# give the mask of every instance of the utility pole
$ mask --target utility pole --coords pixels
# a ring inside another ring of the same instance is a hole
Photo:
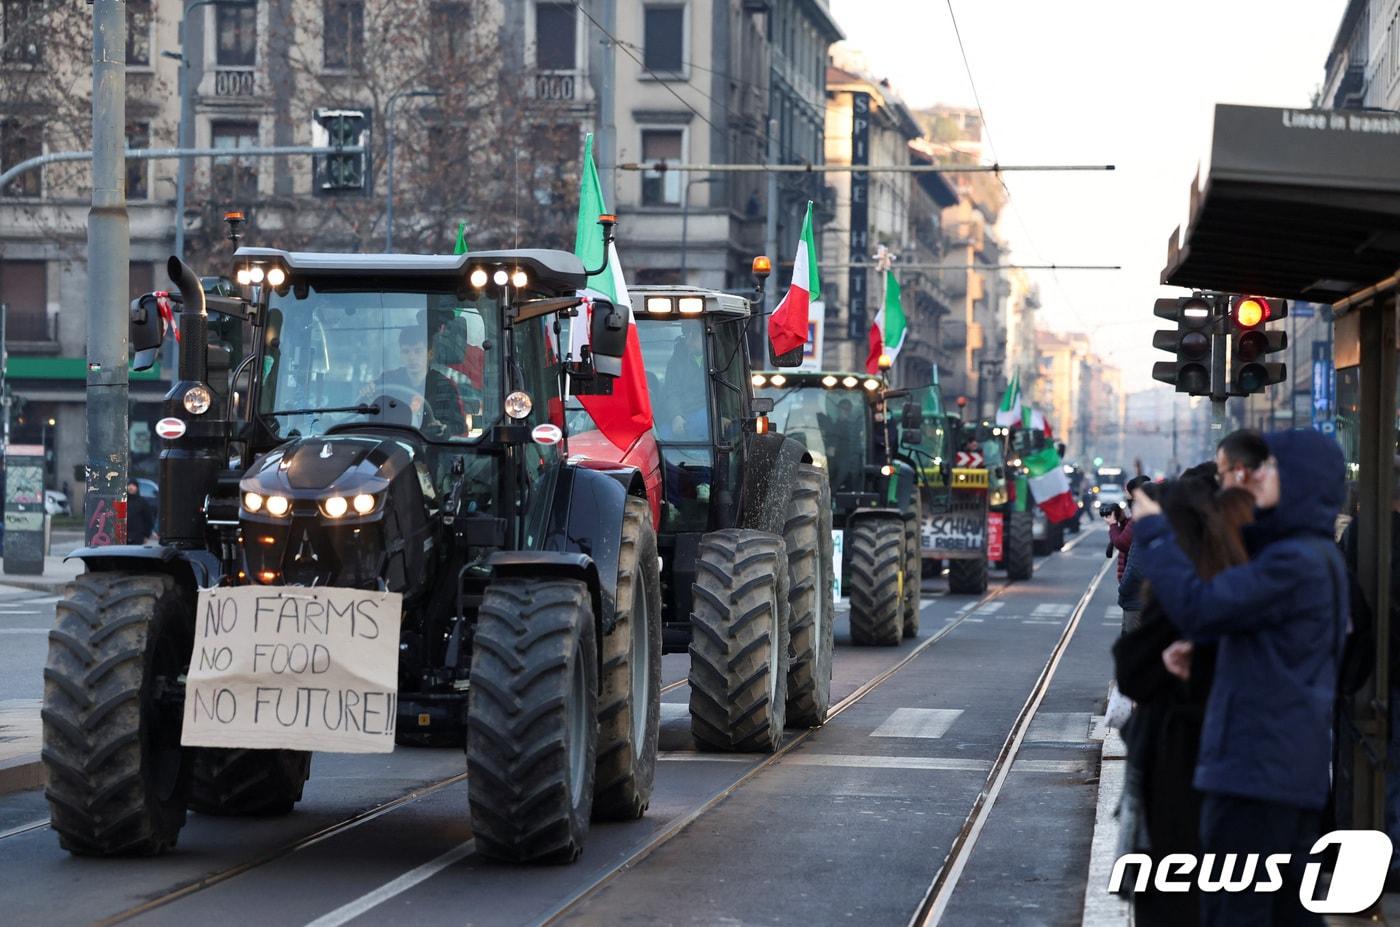
[[[1226,331],[1229,313],[1229,299],[1227,295],[1216,294],[1211,298],[1212,316],[1212,344],[1210,382],[1211,390],[1210,394],[1211,404],[1210,447],[1216,447],[1225,436],[1226,418],[1226,401],[1228,393],[1228,369],[1226,357],[1230,339]]]
[[[615,106],[615,65],[616,49],[612,40],[605,35],[601,43],[600,66],[600,77],[597,89],[598,109],[598,122],[595,138],[597,156],[600,163],[600,182],[608,203],[615,209],[618,201],[616,162],[617,150],[614,112]],[[603,25],[609,35],[616,35],[616,0],[602,0],[601,16]]]
[[[776,269],[780,264],[778,234],[779,193],[778,174],[770,171],[767,175],[766,201],[765,248]],[[762,346],[761,353],[755,351],[753,356],[761,356],[769,359],[770,366],[772,359],[769,355],[768,340],[760,334],[766,329],[766,320],[775,307],[775,301],[780,279],[775,276],[771,286],[765,287],[763,311],[765,321],[758,326],[760,335],[758,339]],[[779,138],[779,125],[777,119],[770,117],[767,121],[768,136],[767,143],[767,160],[770,165],[776,165],[780,157]]]
[[[129,459],[128,432],[128,346],[129,232],[124,173],[126,9],[125,0],[93,0],[92,138],[93,144],[91,208],[88,217],[88,294],[86,402],[87,456],[84,511],[85,541],[90,546],[125,542],[126,489]]]

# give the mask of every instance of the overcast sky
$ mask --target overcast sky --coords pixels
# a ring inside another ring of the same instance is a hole
[[[1043,324],[1053,329],[1089,331],[1098,352],[1123,369],[1129,390],[1151,387],[1150,364],[1168,356],[1151,348],[1152,300],[1176,291],[1158,285],[1170,232],[1185,220],[1188,188],[1198,164],[1208,158],[1215,102],[1305,107],[1323,80],[1325,62],[1346,4],[1344,0],[1311,0],[1301,3],[1255,0],[952,0],[998,160],[1004,164],[1116,164],[1114,173],[1006,174],[1013,203],[999,229],[1021,263],[1120,264],[1124,270],[1036,272],[1044,303]],[[954,36],[946,0],[830,0],[830,8],[852,44],[866,53],[877,76],[888,77],[909,105],[973,105],[973,95]]]

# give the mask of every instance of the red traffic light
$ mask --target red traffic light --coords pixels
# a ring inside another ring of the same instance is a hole
[[[1239,327],[1248,329],[1257,327],[1268,322],[1273,312],[1267,300],[1256,297],[1242,297],[1236,301],[1233,311],[1233,317],[1235,322]]]

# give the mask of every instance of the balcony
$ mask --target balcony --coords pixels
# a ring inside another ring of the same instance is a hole
[[[549,102],[587,104],[593,101],[593,91],[584,71],[537,71],[527,76],[527,91],[533,100]]]

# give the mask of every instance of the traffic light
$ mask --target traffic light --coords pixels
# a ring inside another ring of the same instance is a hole
[[[313,144],[323,147],[360,147],[365,150],[357,153],[320,155],[315,157],[315,173],[313,188],[318,195],[331,195],[370,192],[370,163],[368,150],[370,142],[370,113],[365,110],[331,109],[317,109],[314,114]]]
[[[1284,350],[1287,346],[1287,333],[1282,331],[1268,331],[1265,326],[1270,322],[1285,318],[1288,312],[1286,301],[1250,296],[1239,296],[1232,299],[1230,323],[1231,337],[1229,390],[1232,395],[1243,396],[1259,392],[1269,385],[1281,382],[1287,377],[1286,365],[1282,363],[1270,363],[1265,361],[1266,356]]]
[[[1175,354],[1176,360],[1153,363],[1153,378],[1174,385],[1177,391],[1197,395],[1209,395],[1211,386],[1210,377],[1212,342],[1210,330],[1212,318],[1211,305],[1205,297],[1195,295],[1188,297],[1176,297],[1156,300],[1153,315],[1177,322],[1176,330],[1159,330],[1154,333],[1153,347]]]

